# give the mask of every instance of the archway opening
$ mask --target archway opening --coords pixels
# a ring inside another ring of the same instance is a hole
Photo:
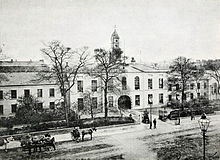
[[[120,96],[118,100],[118,104],[119,110],[120,108],[123,109],[131,109],[131,100],[129,96],[125,95],[121,96]]]

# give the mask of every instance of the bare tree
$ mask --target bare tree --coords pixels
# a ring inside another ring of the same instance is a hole
[[[120,74],[124,73],[123,64],[119,54],[121,55],[122,53],[121,49],[116,50],[118,51],[113,50],[111,51],[107,51],[103,49],[96,49],[95,52],[95,59],[97,63],[97,66],[93,70],[92,75],[93,73],[93,76],[100,78],[103,84],[104,96],[104,104],[105,118],[109,117],[108,116],[108,101],[107,96],[108,98],[108,92],[113,91],[115,87],[114,86],[114,81],[117,80]]]
[[[207,61],[204,65],[205,69],[207,70],[206,73],[207,74],[211,77],[215,79],[217,83],[216,97],[217,99],[217,95],[220,94],[220,62],[218,61],[208,60],[210,61]]]
[[[187,87],[188,82],[191,80],[193,71],[195,67],[193,63],[193,62],[190,61],[190,59],[183,57],[177,57],[169,67],[169,76],[168,80],[171,85],[176,86],[176,92],[177,92],[181,93],[181,97],[182,111],[184,108],[183,103],[186,98],[186,94],[185,94]]]
[[[68,117],[70,105],[70,90],[75,84],[77,77],[78,73],[85,67],[88,59],[88,47],[84,47],[73,51],[71,48],[65,46],[58,41],[53,41],[48,44],[45,48],[41,49],[42,53],[48,58],[51,64],[51,67],[46,71],[42,74],[42,71],[40,74],[41,79],[47,79],[45,80],[55,79],[56,83],[59,87],[62,97],[63,95],[64,102],[65,114],[67,125],[69,125],[69,119]]]

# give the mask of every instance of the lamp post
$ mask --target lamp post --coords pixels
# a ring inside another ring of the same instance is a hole
[[[150,111],[150,130],[152,127],[152,106],[153,100],[152,102],[152,97],[149,97]]]
[[[203,160],[205,160],[205,135],[209,126],[210,120],[208,119],[207,118],[205,113],[204,112],[198,122],[200,126],[201,132],[202,130],[203,138]]]

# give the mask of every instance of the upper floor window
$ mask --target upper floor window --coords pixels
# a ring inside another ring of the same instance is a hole
[[[176,90],[178,91],[180,88],[179,84],[176,84]]]
[[[79,80],[78,82],[77,80],[77,88],[78,92],[83,92],[83,81]]]
[[[0,94],[0,100],[3,100],[3,91],[1,89]]]
[[[127,88],[127,82],[126,77],[122,77],[122,90],[126,90]]]
[[[16,113],[17,109],[17,104],[12,104],[11,107],[11,111],[12,113]]]
[[[81,109],[82,111],[84,107],[83,98],[78,98],[78,108],[79,112]]]
[[[92,97],[92,108],[97,108],[97,97]]]
[[[205,81],[204,83],[204,89],[208,88],[207,87],[207,83]]]
[[[140,88],[140,81],[138,76],[136,76],[135,79],[135,90],[141,89]]]
[[[91,84],[92,82],[92,92],[96,92],[97,90],[97,80],[92,80]]]
[[[140,106],[140,95],[135,95],[135,105]]]
[[[55,97],[55,89],[54,88],[50,88],[49,91],[49,96],[51,97]]]
[[[148,104],[153,104],[153,94],[148,94]]]
[[[190,99],[192,100],[194,98],[194,94],[192,93],[190,93]]]
[[[197,83],[197,89],[200,89],[200,83]]]
[[[163,93],[162,93],[160,94],[159,95],[159,103],[163,104],[164,103],[163,98]]]
[[[110,96],[108,97],[109,107],[113,107],[113,96]]]
[[[163,86],[163,78],[159,78],[159,88],[161,88],[162,90]]]
[[[37,89],[37,97],[42,97],[43,95],[43,90],[41,89]]]
[[[168,91],[172,91],[172,84],[168,84]]]
[[[11,97],[12,99],[16,99],[17,97],[17,90],[11,90]]]
[[[190,89],[193,90],[194,88],[194,83],[191,83],[190,85]]]
[[[197,98],[200,98],[200,93],[197,93]]]
[[[153,89],[152,79],[148,79],[148,89]]]
[[[172,101],[172,95],[168,95],[168,101]]]
[[[3,112],[4,108],[3,110],[3,105],[0,105],[0,115],[3,115],[4,111]]]
[[[24,97],[29,97],[30,95],[30,90],[29,89],[25,89],[24,92]]]

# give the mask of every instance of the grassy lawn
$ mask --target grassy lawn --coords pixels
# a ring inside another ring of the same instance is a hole
[[[186,135],[184,136],[179,136],[173,139],[167,139],[161,142],[159,142],[155,143],[155,147],[153,149],[157,154],[158,160],[199,160],[203,159],[203,146],[202,135]],[[220,134],[216,134],[214,135],[210,135],[206,137],[206,159],[209,160],[219,160],[220,158]]]

